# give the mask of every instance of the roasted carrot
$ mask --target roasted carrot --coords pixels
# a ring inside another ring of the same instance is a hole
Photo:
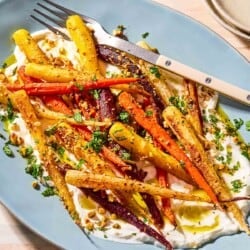
[[[209,198],[182,192],[174,191],[170,189],[161,187],[160,185],[150,184],[127,178],[122,178],[115,176],[110,175],[103,173],[91,173],[83,171],[75,170],[68,170],[65,176],[66,182],[77,187],[90,188],[100,190],[115,190],[133,192],[138,192],[147,193],[153,196],[158,196],[183,200],[190,201],[197,201],[210,203],[211,202]]]
[[[62,99],[61,97],[55,96],[43,96],[42,99],[45,105],[52,110],[58,112],[62,113],[66,115],[71,115],[73,114],[72,110],[68,107]]]
[[[98,153],[88,146],[88,142],[82,138],[82,135],[73,128],[66,123],[62,123],[58,124],[56,128],[55,134],[54,134],[58,144],[62,146],[70,152],[74,154],[78,160],[83,159],[85,160],[85,166],[94,174],[100,174],[101,176],[108,175],[111,179],[115,177],[115,173],[112,170],[111,164],[98,155]],[[134,192],[124,192],[121,190],[116,190],[114,194],[116,195],[121,202],[126,205],[135,212],[135,213],[147,218],[145,210],[141,208],[133,197]]]
[[[99,80],[91,82],[78,82],[74,83],[70,82],[60,83],[37,82],[29,83],[25,83],[24,85],[20,85],[8,84],[6,85],[9,90],[11,91],[15,91],[23,89],[24,90],[30,95],[48,95],[67,94],[79,92],[86,90],[102,88],[105,88],[118,84],[136,82],[138,78],[114,78],[110,79],[107,79]]]
[[[202,144],[197,136],[193,127],[186,120],[182,113],[174,106],[168,106],[163,112],[163,117],[166,122],[173,132],[177,137],[189,154],[191,159],[202,172],[207,181],[209,182],[214,191],[218,196],[220,200],[230,200],[231,196],[230,192],[223,178],[218,175],[211,160],[208,156]],[[240,228],[249,234],[249,229],[242,212],[239,208],[236,203],[230,202],[223,206],[227,211],[231,212],[236,220],[238,221]]]
[[[103,157],[112,163],[117,167],[119,167],[119,169],[116,169],[122,172],[124,172],[124,170],[127,170],[131,168],[117,155],[107,147],[103,145],[100,153],[101,153]],[[83,136],[85,140],[90,141],[91,139],[91,131],[84,127],[80,127],[78,126],[77,128],[78,130]]]
[[[29,62],[31,62],[43,64],[47,64],[49,61],[49,59],[44,53],[38,45],[36,41],[27,30],[23,29],[19,29],[13,33],[12,38],[14,39],[15,43],[25,55]]]
[[[129,112],[136,121],[141,126],[151,134],[154,138],[156,140],[160,143],[162,147],[166,150],[174,157],[182,163],[190,175],[200,188],[204,189],[211,199],[215,204],[219,205],[218,200],[213,190],[209,185],[200,172],[193,164],[186,154],[184,152],[178,145],[171,137],[166,130],[159,125],[155,120],[155,119],[150,117],[145,114],[144,110],[140,108],[131,95],[125,92],[123,92],[119,95],[118,100],[120,105]]]
[[[176,225],[175,215],[174,214],[171,208],[171,204],[170,199],[166,198],[161,198],[162,206],[162,210],[164,214],[168,219],[169,221],[172,225]],[[159,185],[163,187],[168,188],[169,186],[167,179],[167,173],[163,170],[158,168],[157,170],[157,174]]]
[[[30,83],[34,82],[32,78],[32,77],[29,76],[25,74],[25,67],[24,65],[20,67],[17,71],[18,79],[20,84],[29,83]]]
[[[197,134],[201,136],[203,135],[202,120],[200,108],[198,100],[198,96],[196,84],[195,82],[188,80],[185,79],[184,81],[186,89],[186,97],[185,97],[187,104],[187,112],[188,114],[186,116],[187,120],[190,121],[190,122],[194,128]]]

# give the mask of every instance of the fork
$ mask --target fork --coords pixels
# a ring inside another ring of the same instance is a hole
[[[142,48],[132,43],[111,35],[94,19],[85,15],[66,8],[49,0],[42,0],[36,4],[40,9],[35,8],[34,11],[37,15],[29,15],[35,20],[53,32],[61,34],[66,39],[70,39],[60,28],[53,26],[48,23],[48,20],[53,23],[62,28],[65,28],[65,22],[68,15],[79,15],[86,23],[90,24],[93,30],[93,34],[98,44],[107,45],[125,52],[150,63],[172,72],[176,74],[210,88],[230,98],[250,106],[250,91],[241,88],[205,73],[191,67],[166,56],[157,54]]]

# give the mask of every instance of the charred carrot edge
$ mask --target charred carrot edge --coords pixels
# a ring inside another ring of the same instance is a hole
[[[113,78],[109,79],[104,79],[91,82],[86,82],[66,83],[55,83],[41,82],[25,83],[24,85],[8,84],[6,86],[8,90],[13,91],[17,91],[22,89],[26,91],[28,95],[48,95],[65,94],[80,92],[87,90],[101,88],[105,88],[118,84],[137,82],[138,78]]]
[[[219,205],[218,200],[214,192],[200,172],[193,164],[187,156],[178,145],[164,129],[152,118],[147,116],[144,111],[140,108],[131,95],[123,91],[118,98],[119,104],[128,112],[133,116],[137,123],[150,133],[154,138],[154,139],[158,141],[164,149],[168,151],[171,155],[184,164],[186,169],[190,175],[197,184],[201,189],[205,190],[208,195],[215,204]]]
[[[162,205],[162,210],[164,214],[168,219],[171,224],[175,226],[176,226],[176,223],[175,216],[171,208],[171,206],[170,199],[164,198],[161,199]],[[157,169],[157,174],[159,185],[164,187],[168,188],[169,186],[166,176],[167,173],[163,170],[161,169]]]

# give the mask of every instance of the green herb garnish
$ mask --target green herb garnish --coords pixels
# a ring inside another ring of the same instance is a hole
[[[233,175],[234,173],[240,169],[240,163],[238,160],[235,165],[229,170],[229,174]]]
[[[229,165],[232,161],[232,150],[230,146],[229,148],[227,148],[226,160],[226,164],[228,164]]]
[[[5,145],[3,147],[3,152],[9,157],[14,157],[14,153],[13,152],[9,146],[9,143],[5,143]]]
[[[221,162],[224,162],[225,159],[224,156],[217,156],[216,159]]]
[[[53,187],[47,187],[42,193],[43,196],[46,197],[57,195],[57,192],[55,188]]]
[[[239,119],[235,119],[233,120],[234,122],[235,129],[238,130],[241,128],[244,123],[244,122],[240,117]]]
[[[153,111],[151,110],[147,110],[146,109],[145,114],[147,117],[151,117],[153,115]]]
[[[123,111],[119,113],[119,120],[125,123],[129,123],[130,119],[130,116],[128,112],[124,111]]]
[[[145,39],[149,36],[149,32],[146,32],[142,34],[142,38]]]
[[[80,112],[75,112],[73,116],[74,120],[78,123],[81,123],[83,120],[82,116]]]
[[[21,156],[26,158],[31,156],[33,153],[33,148],[30,146],[26,147],[21,147],[19,150],[19,154],[20,152]]]
[[[86,145],[91,148],[98,153],[99,153],[102,147],[106,142],[107,141],[107,137],[106,133],[105,133],[101,131],[98,130],[93,132],[91,141]]]
[[[126,30],[126,27],[123,25],[118,25],[117,27],[117,31],[118,29],[121,33],[122,32]]]
[[[218,118],[214,115],[210,114],[209,117],[210,122],[214,125],[218,122]]]
[[[28,164],[26,168],[25,167],[25,171],[28,175],[29,174],[35,178],[36,180],[39,177],[41,177],[43,173],[43,170],[41,164],[38,164],[36,159],[35,156],[31,155],[33,156],[28,159]]]
[[[245,183],[244,185],[240,179],[235,179],[237,180],[231,181],[232,188],[231,190],[236,193],[239,193],[241,189],[245,186],[247,185]]]
[[[16,117],[15,113],[14,112],[13,106],[10,100],[11,99],[8,99],[7,106],[7,118],[9,122],[13,122]]]
[[[77,165],[76,166],[77,169],[81,169],[82,165],[86,162],[85,161],[84,159],[80,159]]]
[[[57,129],[57,127],[55,126],[53,126],[48,128],[44,131],[45,135],[49,136],[54,135]]]
[[[57,149],[58,154],[62,157],[64,156],[65,150],[63,147],[59,146]]]
[[[0,132],[0,137],[1,139],[6,140],[6,137],[2,134]]]
[[[155,75],[156,78],[160,78],[161,75],[159,71],[158,67],[154,66],[151,66],[150,69],[149,68],[151,74]]]
[[[245,126],[247,131],[250,131],[250,120],[245,122]]]
[[[4,69],[8,66],[6,62],[4,62],[1,67],[3,69]]]
[[[182,97],[176,96],[171,96],[169,99],[170,103],[172,104],[180,110],[184,115],[187,114],[187,110],[186,103]]]
[[[131,158],[131,154],[128,152],[125,151],[121,153],[121,158],[124,160],[130,160]]]
[[[250,145],[249,144],[247,145],[243,145],[245,146],[241,148],[241,154],[247,158],[249,161],[250,159]]]
[[[91,90],[90,92],[95,100],[98,100],[100,97],[100,90],[98,89],[93,89],[95,90]]]

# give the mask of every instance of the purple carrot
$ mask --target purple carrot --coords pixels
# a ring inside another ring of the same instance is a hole
[[[163,109],[164,105],[161,99],[157,93],[156,92],[154,88],[150,83],[146,76],[142,73],[139,67],[127,56],[123,53],[116,49],[114,49],[106,45],[97,45],[97,50],[100,57],[100,58],[109,63],[126,69],[131,73],[138,76],[140,78],[138,81],[143,87],[146,91],[152,95],[154,101],[158,108]]]
[[[99,97],[97,101],[99,105],[100,116],[101,120],[105,120],[103,119],[108,118],[112,120],[112,121],[115,120],[116,116],[116,112],[115,99],[114,95],[111,93],[110,89],[100,89]]]
[[[170,250],[174,249],[173,248],[169,241],[164,238],[164,236],[159,233],[141,220],[136,217],[131,211],[119,203],[117,202],[110,202],[107,197],[103,196],[100,191],[94,192],[93,190],[85,188],[81,190],[85,193],[85,195],[91,198],[105,209],[111,213],[115,214],[120,218],[133,225],[139,229],[140,231],[145,233],[154,238],[166,247],[166,249]]]
[[[159,228],[163,228],[164,224],[164,221],[160,211],[156,204],[155,200],[154,200],[153,196],[146,193],[139,193],[141,194],[143,199],[147,206],[151,215],[155,225]]]
[[[155,200],[152,195],[145,193],[140,193],[143,199],[146,204],[154,222],[155,226],[157,226],[157,228],[162,228],[164,225],[164,221],[161,213],[159,209],[156,204]],[[127,170],[125,173],[133,179],[135,179],[139,181],[143,181],[146,175],[146,172],[141,169],[139,169],[135,166],[131,166],[131,170]]]

